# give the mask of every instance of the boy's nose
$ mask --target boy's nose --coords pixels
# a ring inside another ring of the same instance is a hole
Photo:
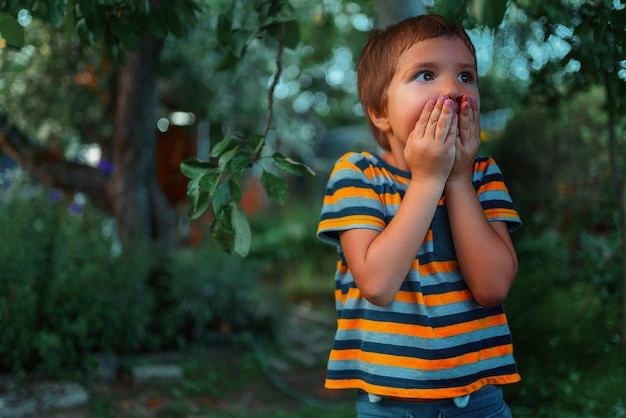
[[[446,95],[452,99],[460,103],[460,101],[463,95],[455,79],[447,79],[446,77],[445,84],[443,87],[442,95]]]
[[[446,95],[447,96],[453,100],[459,103],[461,102],[463,95],[463,94],[458,88],[454,86],[450,86],[449,88],[445,88],[442,92],[442,95]]]

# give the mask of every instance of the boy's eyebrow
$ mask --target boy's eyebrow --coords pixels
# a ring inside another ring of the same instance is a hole
[[[428,62],[415,62],[408,66],[403,73],[408,76],[415,71],[420,69],[427,68],[436,68],[442,65],[441,63],[433,62]],[[465,62],[458,62],[458,69],[463,70],[469,70],[477,72],[477,66],[475,63]]]
[[[415,62],[409,66],[409,69],[415,69],[423,67],[437,67],[441,65],[440,63],[434,62]],[[477,65],[473,62],[460,62],[458,63],[457,63],[459,68],[470,68],[475,69]]]

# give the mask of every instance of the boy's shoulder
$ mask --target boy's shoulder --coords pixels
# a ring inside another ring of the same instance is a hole
[[[362,171],[369,167],[378,165],[379,158],[374,154],[368,152],[362,151],[351,151],[343,154],[335,161],[334,166],[334,171],[344,169],[355,169]]]
[[[339,156],[338,162],[344,161],[348,161],[353,162],[359,161],[378,162],[379,158],[376,155],[366,151],[351,151],[344,153],[340,158]]]
[[[385,169],[395,169],[376,153],[367,151],[351,151],[345,153],[337,160],[335,165],[344,165],[348,164],[363,170],[374,168]]]

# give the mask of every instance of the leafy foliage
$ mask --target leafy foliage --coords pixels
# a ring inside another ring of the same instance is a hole
[[[0,206],[0,225],[7,237],[20,237],[13,240],[3,240],[0,246],[0,261],[2,268],[0,279],[0,327],[3,331],[0,336],[0,370],[7,372],[41,371],[54,374],[80,370],[85,366],[89,354],[97,352],[130,352],[144,346],[147,327],[151,320],[153,298],[146,288],[154,255],[148,246],[137,243],[124,243],[123,251],[117,252],[118,245],[110,225],[96,211],[82,216],[68,214],[64,199],[55,203],[44,193],[37,192],[32,196],[15,196]]]
[[[624,79],[623,51],[626,46],[626,34],[624,30],[626,23],[625,5],[618,1],[604,0],[589,2],[570,2],[564,5],[561,1],[536,2],[520,0],[514,1],[529,17],[536,19],[545,40],[554,39],[562,39],[570,45],[571,51],[559,61],[551,63],[543,68],[533,76],[533,93],[545,95],[555,103],[560,99],[567,98],[573,92],[587,89],[598,84],[610,89],[612,97],[605,105],[609,113],[622,112],[626,106],[626,83]],[[564,71],[573,65],[575,70]]]
[[[182,250],[167,264],[170,276],[164,285],[165,299],[176,302],[164,306],[165,311],[162,316],[164,329],[172,332],[172,341],[179,341],[180,346],[218,342],[233,342],[246,334],[269,338],[275,337],[277,320],[283,312],[279,296],[264,283],[264,270],[259,259],[251,258],[242,258],[235,254],[230,255],[216,249],[209,243],[193,249]]]
[[[20,48],[24,46],[24,31],[22,27],[18,22],[16,18],[6,13],[0,13],[0,33],[6,40],[8,44],[14,47]]]
[[[88,205],[81,214],[70,213],[67,199],[59,199],[58,192],[19,186],[23,194],[14,193],[0,205],[0,227],[8,236],[20,238],[0,241],[0,329],[0,372],[22,375],[32,372],[42,372],[55,376],[81,378],[92,363],[91,358],[96,353],[125,354],[175,348],[215,342],[237,342],[238,336],[255,333],[267,336],[274,336],[276,318],[282,313],[278,296],[263,285],[263,269],[258,258],[244,260],[235,255],[228,255],[210,246],[179,251],[161,270],[154,269],[155,247],[144,241],[118,240],[113,221]]]
[[[245,257],[249,252],[251,241],[249,221],[237,204],[241,200],[242,195],[239,183],[248,170],[260,159],[265,138],[256,135],[251,141],[234,136],[229,132],[225,138],[213,147],[210,155],[211,159],[208,163],[191,158],[182,162],[181,171],[190,179],[187,194],[190,202],[189,215],[191,219],[197,219],[211,206],[214,219],[212,230],[214,236],[223,249],[230,253],[234,250],[238,254]],[[287,200],[288,186],[284,179],[262,167],[261,182],[268,196],[277,203],[282,204]],[[304,165],[275,152],[271,157],[275,165],[287,172],[299,175],[314,175],[312,171]]]
[[[197,159],[189,159],[181,162],[181,170],[189,179],[187,195],[189,199],[189,215],[191,219],[198,219],[210,206],[213,214],[212,234],[222,249],[230,253],[234,252],[244,257],[248,254],[251,243],[250,225],[246,215],[237,205],[242,196],[239,184],[244,175],[263,157],[272,114],[273,92],[281,73],[281,58],[283,48],[297,46],[299,36],[288,36],[286,32],[297,33],[297,26],[292,9],[288,1],[270,2],[257,2],[254,6],[257,18],[257,28],[253,30],[233,29],[234,22],[229,12],[221,14],[218,25],[220,43],[227,48],[225,58],[217,69],[222,70],[229,69],[238,65],[252,36],[264,35],[270,38],[277,37],[277,68],[273,78],[273,82],[269,89],[267,122],[263,133],[243,138],[228,132],[224,138],[211,149],[209,161],[204,162]],[[261,182],[269,198],[280,204],[285,203],[288,196],[287,183],[280,177],[274,174],[265,167],[261,167]],[[275,166],[290,174],[303,175],[315,175],[310,168],[275,151],[271,156]]]
[[[504,390],[515,417],[622,416],[624,394],[622,382],[619,390],[615,385],[625,366],[619,345],[621,340],[620,321],[621,258],[618,219],[614,207],[609,160],[607,130],[607,114],[598,111],[604,101],[603,90],[597,87],[571,95],[557,110],[546,97],[533,97],[513,108],[514,116],[500,136],[494,139],[492,153],[503,169],[506,181],[524,224],[520,231],[513,234],[519,259],[519,272],[505,305],[511,325],[517,362],[522,376],[522,382]]]
[[[462,0],[455,2],[436,1],[432,7],[432,11],[446,16],[456,21],[461,22],[466,27],[473,27],[478,25],[495,30],[501,24],[508,6],[508,2],[500,0]]]
[[[277,43],[277,69],[268,96],[268,111],[266,127],[261,135],[252,135],[245,142],[254,141],[255,145],[251,149],[244,144],[234,146],[228,141],[224,142],[224,152],[214,150],[212,154],[217,160],[216,172],[204,177],[203,182],[190,182],[193,217],[200,216],[212,201],[215,215],[214,236],[228,252],[247,253],[250,245],[250,228],[246,216],[236,204],[241,198],[239,182],[248,168],[252,167],[264,150],[271,120],[273,90],[279,80],[281,69],[281,56],[283,48],[295,48],[299,42],[299,28],[294,9],[288,0],[272,1],[204,2],[189,0],[180,2],[122,1],[85,2],[78,0],[69,3],[52,0],[42,5],[30,1],[2,3],[2,9],[11,14],[2,14],[9,18],[25,11],[57,28],[64,27],[69,38],[77,38],[83,46],[100,45],[115,62],[122,63],[123,52],[135,50],[140,39],[147,34],[165,39],[169,33],[182,38],[196,22],[196,13],[205,9],[217,15],[216,49],[220,51],[221,61],[213,70],[231,70],[234,76],[249,45],[260,39],[269,44]],[[270,198],[283,204],[286,200],[288,192],[286,183],[278,176],[264,168],[261,178]],[[265,149],[266,153],[271,152],[276,166],[290,173],[312,175],[312,170],[282,155],[278,151]],[[92,121],[80,121],[83,135],[93,133]],[[63,150],[69,148],[67,137],[74,139],[77,135],[71,135],[72,129],[57,134],[64,138]],[[78,113],[66,110],[51,123],[59,125],[69,116]],[[92,79],[96,78],[95,72],[73,68],[69,71],[79,71],[76,78],[84,73]],[[38,76],[33,84],[21,79],[14,85],[29,86],[37,90]],[[24,129],[33,129],[34,124],[29,120],[23,124]],[[106,115],[108,111],[100,106],[97,115]],[[15,68],[16,72],[23,78],[24,68]],[[106,121],[98,120],[101,125],[110,126]],[[112,82],[109,73],[105,82]],[[104,90],[112,91],[110,84]],[[66,100],[69,106],[76,104]],[[48,138],[52,131],[46,130]]]
[[[17,47],[23,46],[24,34],[15,17],[21,11],[27,11],[36,17],[51,23],[53,27],[64,30],[68,35],[77,36],[84,45],[92,45],[102,42],[116,62],[124,62],[124,51],[136,49],[139,38],[149,34],[163,39],[170,33],[176,36],[184,36],[195,20],[195,14],[200,10],[196,0],[183,0],[173,3],[165,1],[114,0],[106,1],[74,0],[50,0],[44,1],[24,0],[22,1],[0,1],[1,10],[5,12],[0,15],[0,28],[5,34],[8,43]]]

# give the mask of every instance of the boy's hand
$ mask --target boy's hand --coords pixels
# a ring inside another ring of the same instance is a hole
[[[445,181],[448,177],[455,160],[455,143],[458,136],[458,118],[456,114],[454,101],[446,96],[442,96],[438,100],[432,99],[426,103],[418,120],[405,145],[404,154],[405,159],[415,180],[429,178],[435,179],[439,181]]]
[[[477,101],[474,97],[463,96],[459,110],[458,131],[458,136],[456,139],[456,152],[454,165],[448,178],[448,182],[452,181],[469,179],[470,172],[480,146],[480,134],[479,113]]]

